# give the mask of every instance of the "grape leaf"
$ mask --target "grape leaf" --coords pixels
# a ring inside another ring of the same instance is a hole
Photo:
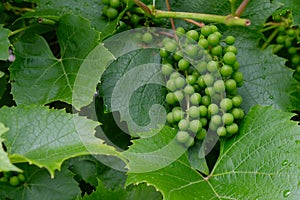
[[[284,59],[272,54],[270,47],[264,51],[258,48],[257,45],[260,34],[253,31],[249,31],[249,29],[239,27],[241,28],[231,28],[224,34],[229,35],[234,35],[236,38],[236,46],[239,52],[237,58],[241,66],[240,71],[244,73],[244,86],[239,91],[244,100],[243,107],[245,110],[249,110],[253,106],[257,104],[264,105],[271,105],[277,108],[288,111],[295,109],[300,109],[300,86],[292,77],[292,71],[284,65]]]
[[[71,13],[81,16],[89,20],[92,26],[97,30],[101,32],[101,38],[103,39],[114,33],[117,29],[118,23],[125,11],[119,13],[119,17],[118,17],[111,21],[102,16],[102,12],[104,5],[102,1],[96,0],[86,0],[74,1],[70,4],[68,1],[54,0],[33,0],[37,3],[37,7],[35,8],[35,12],[26,13],[24,17],[28,18],[29,17],[41,17],[53,19],[56,19],[66,14]]]
[[[25,176],[25,182],[18,187],[14,187],[4,183],[0,183],[0,195],[1,199],[7,199],[30,200],[50,200],[73,199],[75,197],[80,195],[80,190],[77,182],[73,178],[74,175],[68,170],[65,164],[62,167],[62,171],[58,172],[56,178],[51,178],[47,170],[39,168],[33,165],[26,164],[17,165],[24,171],[23,175]]]
[[[91,28],[87,20],[77,16],[71,15],[66,15],[58,21],[57,35],[60,47],[60,58],[56,58],[52,53],[46,41],[40,36],[34,36],[30,38],[22,39],[15,44],[15,49],[16,59],[10,68],[11,75],[10,79],[14,81],[12,85],[12,92],[17,103],[18,104],[46,104],[58,100],[64,101],[68,103],[72,103],[72,92],[77,73],[83,61],[90,51],[94,49],[99,42],[99,33]],[[87,60],[83,66],[87,67],[97,61],[92,60]],[[98,49],[102,47],[97,47],[94,51],[100,50]],[[89,58],[93,59],[93,53]],[[89,85],[89,79],[87,79],[87,85]],[[94,73],[90,69],[89,73]],[[76,105],[78,106],[78,101]]]
[[[118,156],[119,154],[113,147],[103,144],[103,141],[94,137],[94,130],[98,123],[76,115],[68,114],[61,110],[50,110],[46,107],[32,106],[19,106],[11,108],[5,107],[0,109],[0,120],[4,125],[10,129],[4,136],[7,152],[12,162],[28,162],[36,165],[40,167],[45,167],[50,173],[53,178],[54,174],[54,170],[59,170],[63,161],[76,156],[92,154],[101,154]]]
[[[146,184],[142,184],[135,186],[129,186],[125,189],[121,188],[114,190],[107,189],[103,183],[99,180],[98,183],[98,187],[97,187],[95,192],[93,192],[90,196],[86,195],[81,199],[84,200],[112,200],[110,199],[117,200],[135,200],[139,199],[148,200],[157,200],[162,199],[162,197],[160,193],[156,191],[154,187],[148,186]]]
[[[16,171],[20,172],[22,170],[18,168],[11,163],[6,152],[4,150],[2,146],[2,142],[5,140],[1,138],[2,134],[3,134],[9,130],[8,128],[4,127],[4,126],[1,122],[0,125],[0,172],[7,171]]]
[[[137,183],[145,182],[156,187],[163,195],[164,199],[285,199],[287,196],[290,199],[298,199],[300,192],[299,182],[300,172],[300,159],[299,155],[300,149],[300,128],[296,122],[289,121],[293,114],[280,111],[270,107],[254,106],[244,120],[240,128],[240,133],[233,138],[229,139],[221,145],[221,154],[213,170],[206,179],[190,167],[186,154],[168,166],[159,170],[155,171],[140,173],[128,173],[127,185]],[[144,149],[152,148],[152,144],[144,143]]]
[[[0,60],[7,60],[9,56],[9,50],[10,42],[8,38],[11,31],[9,29],[5,29],[1,24],[0,27]]]
[[[299,1],[297,0],[276,0],[276,2],[278,2],[283,3],[282,8],[287,8],[291,10],[292,10],[292,12],[294,20],[294,24],[299,26],[300,24],[300,8]]]

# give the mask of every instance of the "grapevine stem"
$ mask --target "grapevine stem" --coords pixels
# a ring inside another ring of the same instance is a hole
[[[172,18],[170,18],[170,21],[173,31],[176,32],[175,24],[174,23],[174,19]],[[171,9],[170,5],[169,0],[166,0],[166,5],[169,12]]]
[[[148,7],[147,5],[142,2],[138,0],[133,0],[135,4],[142,8],[146,13],[151,15],[152,13],[152,12]]]
[[[209,14],[196,13],[184,12],[176,12],[159,10],[155,10],[155,13],[153,13],[154,17],[157,18],[174,18],[187,19],[185,18],[199,20],[209,22],[213,22],[220,23],[224,24],[228,26],[235,26],[233,25],[242,26],[248,26],[252,23],[251,22],[249,19],[245,19],[237,17],[231,16],[233,15],[224,16]]]
[[[201,22],[198,22],[194,20],[190,19],[183,19],[186,21],[199,27],[201,27],[205,26],[205,24]]]
[[[11,32],[9,32],[11,33],[7,36],[10,37],[19,33],[28,29],[32,27],[33,26],[26,26],[24,27],[23,27]]]
[[[277,29],[275,29],[265,42],[262,46],[262,50],[264,50],[276,36],[278,34],[279,30]]]
[[[244,0],[240,5],[236,11],[235,14],[235,16],[240,17],[247,6],[250,0]]]

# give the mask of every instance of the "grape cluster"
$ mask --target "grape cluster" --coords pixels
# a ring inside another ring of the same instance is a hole
[[[193,145],[195,138],[202,141],[208,133],[217,134],[222,137],[229,137],[237,133],[239,129],[238,124],[240,120],[244,118],[244,112],[240,107],[242,103],[242,98],[238,93],[238,87],[242,86],[243,82],[243,74],[238,70],[240,66],[236,58],[237,50],[234,44],[236,39],[232,36],[228,36],[223,38],[217,27],[213,25],[203,26],[200,31],[194,30],[186,30],[181,27],[177,28],[176,38],[171,38],[167,37],[163,39],[160,54],[162,58],[162,72],[166,79],[166,85],[168,92],[166,95],[166,102],[171,107],[170,111],[167,115],[167,122],[172,126],[178,128],[176,139],[187,147]]]
[[[118,16],[120,11],[122,10],[124,6],[124,2],[123,2],[119,0],[102,0],[102,3],[105,5],[102,10],[103,15],[105,15],[109,20],[113,20],[114,19]]]
[[[1,174],[0,172],[0,182],[3,182],[8,183],[12,186],[16,187],[20,185],[24,182],[25,182],[25,176],[21,173],[17,174],[19,173],[9,172],[4,172]]]

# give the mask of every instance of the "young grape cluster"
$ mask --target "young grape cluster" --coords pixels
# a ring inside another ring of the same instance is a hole
[[[0,172],[0,182],[3,182],[8,183],[12,186],[16,187],[23,183],[24,181],[25,183],[25,176],[21,173],[8,172],[4,172],[1,174]]]
[[[171,107],[170,111],[167,115],[167,122],[172,126],[178,128],[176,138],[178,142],[190,147],[195,141],[194,137],[198,140],[203,140],[208,133],[217,134],[222,137],[229,137],[237,133],[239,129],[238,124],[240,120],[244,117],[244,112],[240,107],[242,103],[242,98],[238,93],[238,87],[242,86],[243,82],[243,75],[239,70],[240,65],[237,60],[237,50],[234,44],[236,39],[232,36],[228,36],[223,38],[217,27],[213,25],[205,25],[200,31],[194,30],[186,30],[182,28],[177,28],[176,36],[172,38],[167,37],[163,39],[160,54],[162,58],[162,72],[166,79],[166,85],[168,92],[166,95],[166,102]]]

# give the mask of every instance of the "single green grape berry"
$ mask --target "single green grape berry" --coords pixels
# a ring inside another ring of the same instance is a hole
[[[242,109],[238,108],[233,108],[231,111],[231,113],[235,119],[242,119],[244,117],[244,113]]]
[[[175,121],[173,117],[173,113],[171,112],[168,113],[166,119],[167,117],[167,122],[171,124],[175,123]]]
[[[193,85],[197,82],[197,78],[199,78],[195,75],[188,75],[186,78],[186,82],[191,85]]]
[[[109,4],[110,4],[111,7],[115,8],[119,8],[121,4],[120,1],[121,0],[110,0]]]
[[[208,123],[208,119],[203,117],[204,118],[200,118],[200,121],[203,127],[205,127]]]
[[[282,35],[278,35],[280,36],[277,36],[276,41],[277,44],[285,44],[286,37]]]
[[[187,70],[189,68],[190,64],[188,61],[183,58],[178,61],[178,66],[180,70]]]
[[[212,105],[211,103],[208,107],[208,112],[211,116],[214,115],[218,114],[219,112],[219,108],[217,104],[212,103]]]
[[[190,136],[187,142],[186,142],[183,144],[187,147],[190,147],[194,145],[194,138]]]
[[[231,36],[227,36],[225,39],[225,43],[228,45],[233,45],[235,42],[235,37]]]
[[[297,53],[297,48],[293,46],[288,48],[288,53],[292,55],[293,55]]]
[[[206,106],[204,105],[200,105],[199,108],[200,117],[206,117],[208,113],[208,110]]]
[[[229,65],[233,65],[236,61],[236,55],[232,52],[226,52],[223,57],[223,60],[225,64]]]
[[[218,31],[217,31],[212,34],[215,34],[219,39],[219,41],[222,37],[222,34]]]
[[[7,177],[1,177],[0,179],[0,183],[3,182],[8,182],[9,181]]]
[[[211,104],[211,100],[210,96],[204,95],[202,98],[202,104],[207,107]]]
[[[298,54],[296,54],[292,56],[291,61],[293,65],[298,65],[300,62],[300,55]]]
[[[136,14],[133,13],[130,17],[130,21],[133,25],[137,25],[140,21],[140,17]]]
[[[211,50],[211,54],[217,56],[223,55],[222,54],[222,52],[223,50],[221,45],[216,45],[218,46],[214,46]]]
[[[196,41],[197,41],[199,37],[199,33],[195,30],[189,30],[186,34],[187,38],[190,38]]]
[[[191,104],[195,105],[199,105],[201,102],[201,97],[202,99],[201,94],[197,93],[195,93],[190,96],[190,100]]]
[[[225,99],[222,99],[220,103],[220,107],[225,111],[227,111],[231,109],[232,109],[233,105],[232,100],[228,98],[223,98]]]
[[[179,27],[176,29],[176,33],[180,35],[185,34],[186,31],[185,30],[183,27]]]
[[[178,61],[183,58],[183,53],[180,51],[176,51],[173,55],[174,60],[177,61]]]
[[[213,72],[212,73],[217,71],[218,69],[218,62],[216,61],[211,61],[207,63],[207,69],[209,72]]]
[[[286,32],[289,37],[294,37],[296,34],[296,30],[292,28],[291,28],[286,31]]]
[[[166,63],[168,64],[163,64],[162,67],[161,71],[162,69],[162,74],[166,76],[168,76],[172,74],[174,70],[172,66],[173,65]]]
[[[182,144],[187,142],[189,140],[190,136],[188,132],[184,131],[178,131],[176,135],[176,139],[179,143],[183,143]]]
[[[189,125],[189,128],[191,132],[196,133],[202,129],[202,125],[200,121],[198,120],[192,120]]]
[[[113,19],[117,17],[118,15],[118,11],[114,8],[111,7],[107,8],[106,12],[106,16],[110,19]]]
[[[174,110],[172,111],[173,115],[173,118],[175,122],[179,122],[180,120],[184,118],[184,112],[181,110]]]
[[[177,99],[174,93],[168,93],[166,96],[166,102],[171,105],[175,104],[177,101]]]
[[[240,65],[238,61],[236,61],[233,66],[233,70],[236,71],[240,68]]]
[[[224,92],[226,88],[225,87],[225,82],[222,80],[217,80],[216,82],[215,80],[214,86],[213,86],[215,90],[215,91],[220,93]]]
[[[195,92],[194,87],[190,85],[186,85],[183,91],[184,91],[185,94],[190,95],[194,93]]]
[[[220,72],[223,77],[227,77],[231,76],[234,70],[233,69],[230,65],[226,65],[226,64],[222,66],[220,70]]]
[[[210,86],[208,87],[206,87],[205,90],[205,94],[209,96],[214,96],[216,92],[214,88],[215,87]]]
[[[210,34],[207,39],[208,43],[212,46],[215,46],[219,44],[220,43],[219,38],[219,36],[217,34],[213,33],[214,34]]]
[[[102,0],[102,3],[105,5],[109,5],[110,1],[111,0]]]
[[[208,43],[207,39],[203,38],[201,39],[199,39],[198,44],[198,45],[204,49],[208,49],[209,47],[209,41]]]
[[[203,140],[206,136],[207,135],[207,131],[203,128],[201,130],[197,132],[196,138],[199,140]]]
[[[300,66],[297,66],[295,72],[295,73],[300,74]]]
[[[142,37],[142,41],[146,43],[150,43],[153,39],[152,34],[148,32],[147,32],[145,33],[144,33]]]
[[[199,61],[201,62],[197,63],[196,68],[195,66],[196,69],[200,74],[205,72],[207,69],[207,62],[203,61]]]
[[[237,71],[232,74],[232,78],[238,83],[244,82],[243,81],[243,73],[239,71]]]
[[[237,84],[235,80],[233,79],[229,79],[225,81],[225,87],[228,92],[233,91],[235,91],[237,88]]]
[[[177,103],[178,102],[181,102],[183,100],[184,96],[183,92],[179,90],[177,91],[175,91],[174,94],[176,98]]]
[[[176,45],[175,41],[171,40],[165,44],[164,47],[167,51],[175,53],[173,52],[176,52],[177,47],[177,43]]]
[[[234,46],[229,46],[225,48],[225,53],[228,52],[233,52],[235,54],[239,53],[238,52],[236,47]]]
[[[173,40],[167,37],[165,37],[164,39],[163,37],[162,44],[165,45],[167,44],[165,43],[169,43],[168,42]]]
[[[217,132],[218,135],[222,137],[226,136],[227,132],[225,127],[218,127]]]
[[[176,79],[176,78],[181,76],[182,75],[178,72],[177,71],[173,72],[170,76],[170,79]]]
[[[210,26],[212,33],[213,33],[218,31],[218,27],[214,25],[210,25]]]
[[[25,180],[25,176],[22,174],[18,174],[18,177],[21,182],[24,182]]]
[[[183,88],[185,86],[186,82],[186,80],[182,77],[178,77],[174,79],[176,88],[179,89]]]
[[[238,95],[236,97],[235,95],[232,99],[232,102],[234,107],[238,107],[242,104],[243,98],[242,100],[242,96]]]
[[[19,178],[17,177],[19,176],[13,176],[9,178],[9,181],[10,185],[15,187],[20,185],[21,182]]]
[[[209,74],[206,74],[202,76],[204,81],[207,86],[212,86],[214,83],[214,76],[213,75],[208,73]]]
[[[191,118],[198,118],[200,115],[200,111],[198,106],[192,106],[188,109],[188,113]]]
[[[171,79],[167,81],[166,86],[169,91],[175,91],[177,88],[175,84],[175,79]]]
[[[199,76],[197,80],[197,83],[200,88],[205,88],[206,87],[206,83],[205,82],[203,76]]]
[[[183,131],[187,131],[189,128],[190,124],[189,120],[185,119],[181,119],[178,124],[178,128]]]
[[[226,128],[227,133],[230,135],[232,135],[238,132],[239,129],[237,124],[235,123],[230,124],[232,125],[227,125]]]
[[[193,58],[198,54],[198,49],[196,45],[190,44],[185,47],[185,52],[188,57]]]
[[[234,116],[230,113],[224,113],[222,117],[222,120],[225,125],[229,125],[233,123],[234,121]]]
[[[170,53],[164,48],[161,48],[160,51],[160,56],[164,58],[165,58],[169,57]]]
[[[213,31],[212,32],[211,26],[203,26],[201,29],[201,34],[205,36],[206,37],[210,35]]]
[[[109,7],[110,6],[105,5],[102,9],[102,14],[106,16],[107,16],[107,11]]]
[[[286,48],[288,48],[292,46],[293,46],[292,40],[294,40],[290,38],[286,38],[285,43],[286,44],[284,44]]]

